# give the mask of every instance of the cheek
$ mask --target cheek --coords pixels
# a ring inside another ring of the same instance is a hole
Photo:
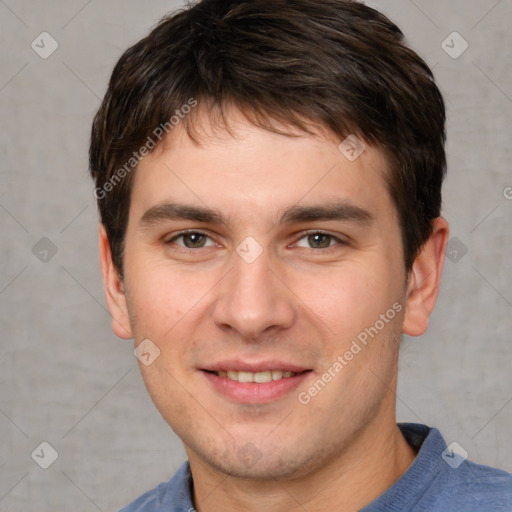
[[[132,268],[144,269],[127,275],[128,305],[133,323],[134,332],[136,340],[146,337],[157,340],[164,340],[170,336],[177,325],[200,305],[201,300],[212,286],[197,273],[193,273],[186,269],[182,271],[165,263],[138,262],[132,261]]]
[[[145,268],[140,272],[134,272],[129,276],[128,289],[128,305],[132,322],[132,330],[137,344],[148,338],[158,348],[159,356],[150,366],[140,365],[141,372],[149,392],[158,407],[161,400],[166,401],[169,390],[173,393],[183,393],[180,383],[190,378],[193,373],[194,363],[194,355],[197,350],[193,340],[194,334],[207,316],[208,298],[215,280],[215,275],[210,276],[181,267],[158,263],[143,265],[135,265],[131,268]],[[158,408],[162,411],[167,408],[173,410],[180,406],[178,399],[176,405],[168,404]]]
[[[328,333],[335,334],[338,339],[348,340],[364,328],[374,324],[381,314],[386,312],[398,298],[396,287],[388,269],[374,262],[370,263],[347,265],[343,268],[336,268],[322,275],[318,275],[313,279],[309,279],[302,286],[299,297],[304,297],[304,302],[323,323]]]

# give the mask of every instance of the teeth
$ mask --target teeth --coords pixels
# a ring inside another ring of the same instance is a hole
[[[260,372],[254,373],[254,382],[258,383],[262,383],[271,382],[272,380],[272,372],[270,371],[263,371],[265,372]]]
[[[280,380],[283,378],[288,378],[296,375],[294,372],[277,370],[257,372],[256,373],[243,371],[220,371],[215,373],[220,377],[227,378],[231,380],[246,383],[267,383],[273,381]]]
[[[242,371],[238,372],[238,381],[243,383],[254,382],[254,374],[250,372],[247,372]]]

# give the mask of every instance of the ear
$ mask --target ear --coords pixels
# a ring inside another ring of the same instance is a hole
[[[412,336],[419,336],[427,330],[430,316],[434,308],[439,292],[441,279],[449,233],[448,222],[444,219],[440,217],[433,220],[433,229],[431,235],[421,248],[413,264],[408,277],[406,305],[402,333]]]
[[[119,338],[129,339],[133,337],[130,324],[123,283],[120,278],[119,273],[113,263],[109,241],[104,226],[100,222],[99,229],[99,242],[100,260],[107,305],[112,318],[112,330]]]

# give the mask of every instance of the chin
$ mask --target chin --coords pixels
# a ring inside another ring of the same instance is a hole
[[[325,462],[320,454],[312,448],[309,456],[305,452],[297,453],[297,446],[283,447],[268,447],[260,451],[253,443],[249,442],[234,450],[230,449],[223,454],[207,452],[203,450],[196,451],[197,455],[209,466],[215,470],[235,478],[246,479],[262,482],[280,480],[291,480],[298,479],[321,467]]]

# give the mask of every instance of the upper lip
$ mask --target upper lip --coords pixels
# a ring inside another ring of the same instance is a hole
[[[242,371],[255,373],[274,370],[289,371],[295,373],[299,373],[311,369],[305,367],[278,360],[270,360],[255,362],[250,362],[238,360],[227,360],[223,361],[220,361],[201,368],[204,370],[215,372],[224,371]]]

